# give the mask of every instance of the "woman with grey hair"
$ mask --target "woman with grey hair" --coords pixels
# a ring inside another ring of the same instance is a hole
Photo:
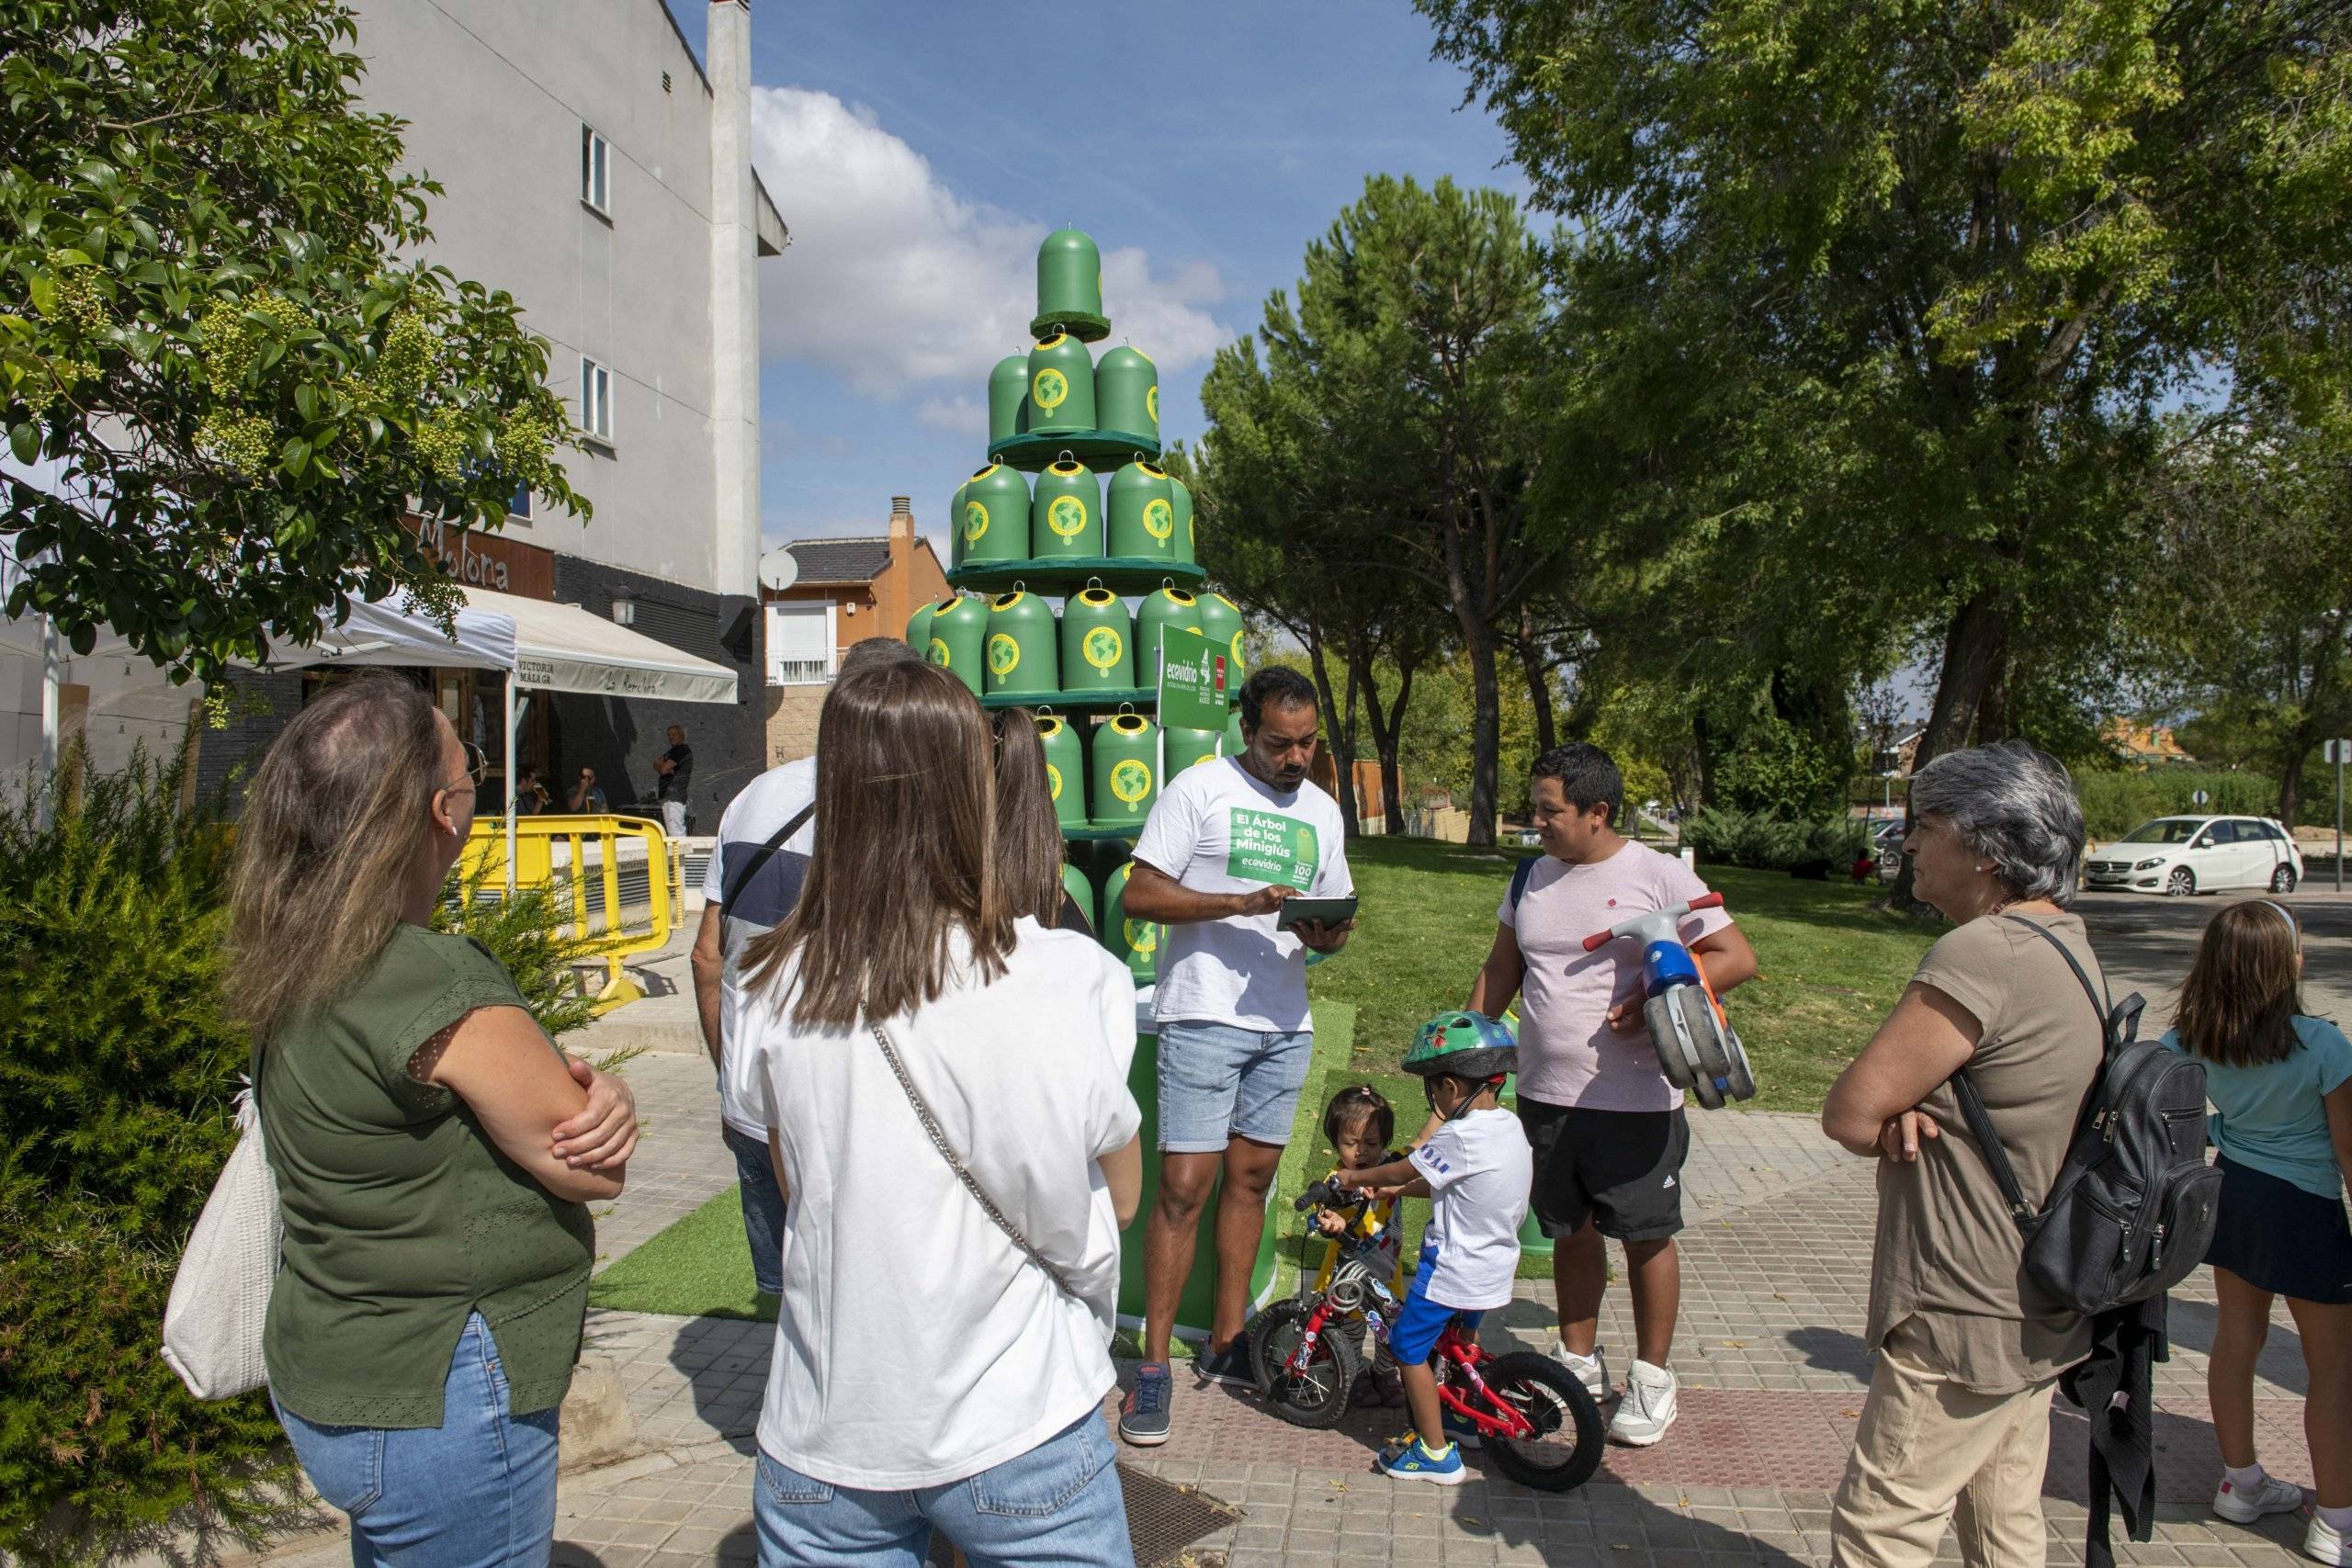
[[[1902,846],[1913,861],[1916,894],[1955,924],[1928,952],[1888,1018],[1832,1088],[1822,1113],[1824,1131],[1852,1153],[1882,1161],[1867,1337],[1877,1365],[1831,1519],[1833,1564],[1928,1564],[1950,1521],[1966,1563],[2013,1565],[2044,1561],[2045,1533],[2040,1505],[2052,1394],[2060,1374],[2089,1353],[2089,1322],[2047,1300],[2022,1274],[2020,1237],[1949,1080],[1965,1066],[2026,1191],[2045,1192],[2053,1181],[2102,1056],[2098,1010],[2067,955],[2103,990],[2104,980],[2080,919],[2067,911],[2086,840],[2082,816],[2068,774],[2052,757],[2015,740],[1937,757],[1912,783],[1912,829]]]

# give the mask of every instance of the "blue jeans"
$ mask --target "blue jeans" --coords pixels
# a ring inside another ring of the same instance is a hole
[[[1157,1037],[1159,1146],[1164,1153],[1222,1153],[1235,1135],[1278,1147],[1287,1144],[1312,1056],[1312,1032],[1265,1033],[1215,1021],[1173,1020],[1161,1021]]]
[[[910,1491],[867,1491],[839,1487],[802,1475],[762,1451],[754,1482],[754,1511],[761,1568],[793,1568],[820,1563],[876,1568],[923,1568],[934,1528],[962,1549],[973,1568],[1132,1568],[1135,1563],[1113,1447],[1100,1414],[1091,1412],[1031,1450],[964,1481]]]
[[[556,1513],[559,1408],[517,1416],[509,1414],[509,1391],[486,1320],[476,1312],[461,1333],[446,1382],[443,1425],[435,1428],[383,1428],[319,1425],[276,1406],[303,1470],[322,1499],[350,1516],[354,1568],[372,1568],[380,1561],[405,1568],[545,1568],[551,1550]]]
[[[786,1199],[772,1167],[769,1145],[728,1125],[722,1130],[726,1145],[735,1156],[739,1179],[739,1195],[757,1290],[768,1295],[781,1294],[781,1241],[786,1220]]]

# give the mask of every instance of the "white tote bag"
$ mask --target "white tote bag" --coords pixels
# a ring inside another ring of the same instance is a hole
[[[164,1314],[162,1356],[198,1400],[225,1400],[261,1387],[267,1382],[263,1355],[263,1332],[273,1280],[279,1260],[282,1224],[277,1184],[268,1164],[253,1089],[250,1086],[237,1097],[236,1117],[241,1134],[195,1225],[173,1282]]]

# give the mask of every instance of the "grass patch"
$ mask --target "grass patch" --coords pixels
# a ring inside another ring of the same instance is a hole
[[[591,1282],[591,1306],[684,1316],[707,1316],[774,1322],[775,1300],[757,1294],[737,1190],[731,1185],[689,1214],[666,1228],[597,1275]]]

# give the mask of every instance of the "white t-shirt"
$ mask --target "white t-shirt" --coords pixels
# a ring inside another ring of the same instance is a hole
[[[1535,863],[1515,912],[1507,888],[1497,919],[1514,931],[1524,964],[1520,1013],[1518,1091],[1522,1097],[1555,1105],[1620,1111],[1666,1111],[1681,1104],[1682,1094],[1664,1077],[1646,1027],[1622,1035],[1610,1029],[1605,1015],[1620,999],[1639,1003],[1644,992],[1641,944],[1628,938],[1587,953],[1583,939],[1629,919],[1701,897],[1707,886],[1679,860],[1630,840],[1609,860],[1579,866],[1545,855]],[[1733,923],[1719,908],[1687,916],[1678,928],[1685,943],[1694,942]]]
[[[1254,777],[1234,758],[1187,769],[1163,789],[1140,835],[1133,858],[1157,868],[1191,891],[1236,895],[1283,882],[1317,899],[1346,897],[1354,890],[1344,855],[1344,825],[1335,800],[1311,782],[1284,795]],[[1206,1021],[1268,1033],[1307,1032],[1311,1027],[1305,976],[1305,945],[1294,932],[1276,931],[1276,914],[1170,925],[1159,968],[1155,1004],[1158,1021]]]
[[[720,1028],[722,1064],[735,1038],[741,1002],[738,966],[744,943],[782,922],[797,901],[815,846],[814,815],[746,882],[743,875],[770,838],[816,800],[816,759],[812,756],[763,772],[732,799],[722,817],[702,887],[707,903],[724,906]],[[723,1065],[720,1088],[721,1116],[729,1127],[755,1140],[765,1141],[764,1122],[738,1106],[728,1092]],[[733,903],[726,903],[729,889],[736,891]]]
[[[732,1095],[775,1130],[792,1196],[784,1237],[783,1302],[758,1437],[762,1449],[795,1470],[839,1486],[891,1491],[948,1484],[1022,1454],[1097,1407],[1115,1379],[1109,1353],[1120,1269],[1114,1207],[1095,1161],[1135,1137],[1141,1114],[1126,1083],[1135,1044],[1133,983],[1124,966],[1091,939],[1022,919],[1005,975],[983,987],[962,966],[939,999],[885,1026],[902,1064],[978,1185],[1084,1298],[1071,1301],[990,1220],[933,1147],[869,1030],[803,1032],[763,991],[748,999],[729,1064]]]
[[[1502,1308],[1511,1301],[1520,1253],[1519,1233],[1529,1208],[1533,1175],[1532,1154],[1518,1115],[1499,1109],[1481,1109],[1447,1122],[1410,1154],[1409,1160],[1431,1188],[1433,1211],[1422,1245],[1438,1248],[1427,1295],[1437,1303],[1464,1312]]]

